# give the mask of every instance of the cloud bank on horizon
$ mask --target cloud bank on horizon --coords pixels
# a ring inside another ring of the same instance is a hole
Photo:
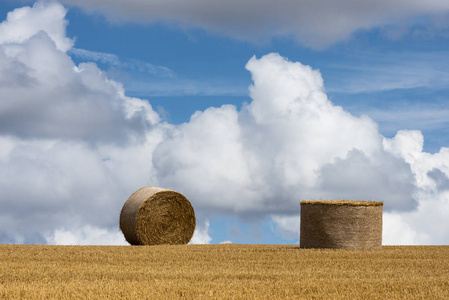
[[[391,0],[369,1],[345,0],[309,0],[293,1],[287,0],[273,1],[269,0],[223,1],[216,1],[200,0],[196,1],[132,0],[127,1],[115,0],[61,0],[68,5],[77,5],[90,12],[98,12],[107,16],[110,20],[123,21],[175,23],[185,27],[202,28],[209,31],[216,32],[232,37],[243,39],[263,40],[276,36],[293,36],[306,45],[320,48],[344,40],[349,39],[352,34],[360,30],[367,30],[375,28],[384,28],[386,35],[394,38],[411,25],[410,20],[415,17],[420,17],[423,21],[427,16],[433,20],[425,25],[434,28],[449,27],[447,23],[443,22],[441,17],[449,12],[449,2],[440,0],[421,1],[417,0]]]
[[[385,201],[384,242],[388,244],[448,244],[449,229],[441,226],[449,214],[449,148],[444,147],[436,154],[423,152],[424,136],[418,131],[401,130],[392,138],[385,138],[379,133],[377,124],[367,116],[356,117],[328,100],[320,72],[298,62],[292,62],[276,53],[251,58],[245,66],[252,76],[253,84],[248,88],[252,100],[239,110],[231,104],[196,112],[188,122],[178,125],[165,123],[145,99],[127,97],[121,84],[108,78],[94,63],[75,64],[67,53],[75,43],[65,35],[66,9],[58,2],[37,2],[34,6],[15,9],[0,26],[0,84],[0,243],[123,244],[124,240],[118,229],[118,214],[126,198],[141,186],[151,185],[172,188],[186,195],[195,207],[199,220],[194,243],[208,243],[211,239],[207,230],[213,213],[260,218],[269,216],[277,226],[273,229],[287,239],[298,237],[299,228],[298,202],[303,199],[355,199]]]

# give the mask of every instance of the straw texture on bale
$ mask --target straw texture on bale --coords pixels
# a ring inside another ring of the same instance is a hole
[[[383,202],[367,201],[351,201],[339,200],[337,201],[301,201],[300,224],[300,248],[331,248],[354,249],[382,249],[382,220]]]
[[[196,221],[193,207],[186,197],[179,193],[171,190],[155,187],[143,187],[131,195],[122,208],[120,215],[120,228],[128,242],[132,245],[150,245],[173,244],[187,244],[192,237],[196,226]]]

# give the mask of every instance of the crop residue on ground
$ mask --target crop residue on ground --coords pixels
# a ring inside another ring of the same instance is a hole
[[[169,299],[178,298],[189,299],[226,298],[249,299],[296,299],[300,298],[311,299],[357,299],[411,299],[415,298],[430,299],[449,299],[449,246],[384,246],[382,250],[329,250],[301,249],[297,246],[287,245],[247,245],[223,244],[216,245],[138,246],[48,246],[26,245],[0,245],[0,299]]]

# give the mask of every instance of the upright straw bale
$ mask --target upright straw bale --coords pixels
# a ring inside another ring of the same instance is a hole
[[[133,245],[150,245],[173,244],[187,244],[193,235],[196,224],[194,209],[188,199],[181,194],[172,190],[156,187],[143,187],[131,195],[122,208],[120,215],[120,227],[127,241]]]
[[[332,248],[355,249],[382,249],[382,217],[383,203],[372,201],[351,201],[340,200],[336,201],[301,201],[300,224],[300,248]]]

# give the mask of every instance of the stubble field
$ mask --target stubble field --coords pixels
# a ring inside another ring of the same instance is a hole
[[[449,299],[449,246],[384,246],[382,250],[323,250],[301,249],[297,246],[281,245],[245,245],[223,244],[219,245],[144,246],[52,246],[20,245],[0,245],[0,299],[214,299],[426,299]]]

